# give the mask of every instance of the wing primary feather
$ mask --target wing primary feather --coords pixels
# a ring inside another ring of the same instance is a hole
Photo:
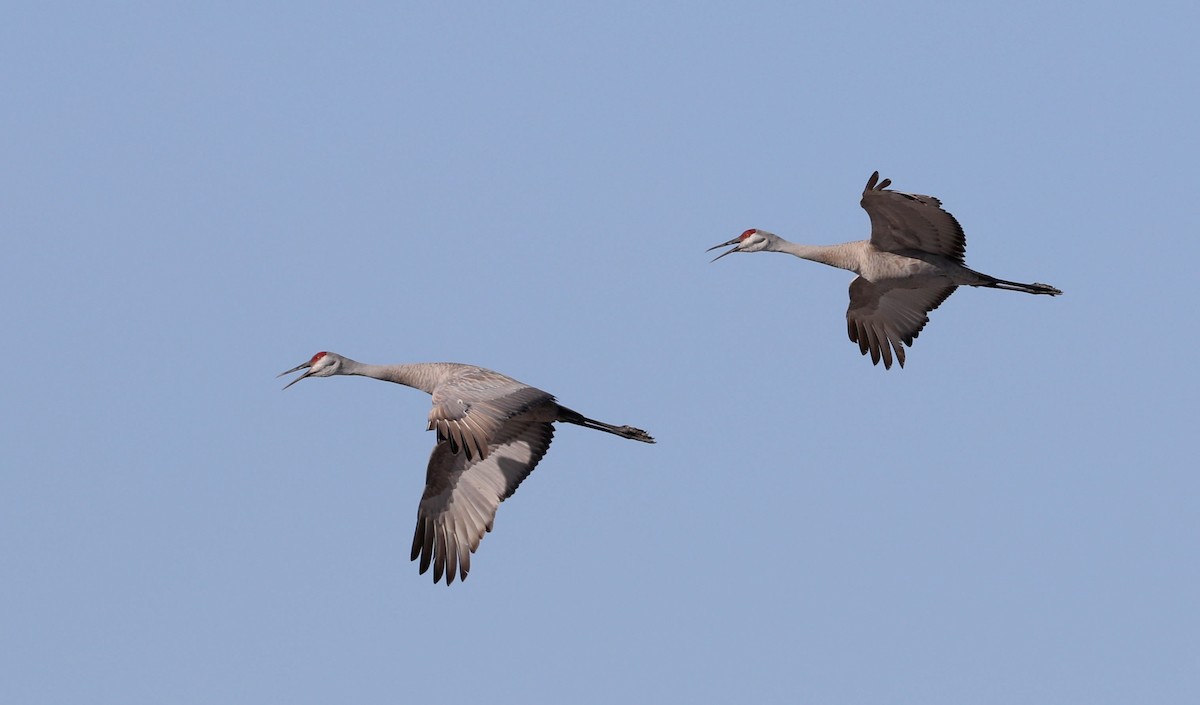
[[[858,351],[865,355],[866,355],[866,336],[863,335],[863,324],[859,324],[857,320],[850,320],[850,337],[851,341],[858,343]]]
[[[457,570],[457,532],[456,524],[452,515],[448,514],[443,519],[445,544],[446,584],[449,585],[453,583],[455,579]]]
[[[873,326],[867,324],[866,328],[869,341],[869,346],[873,364],[878,364],[880,360],[881,354],[880,352],[881,348],[877,333]]]
[[[470,556],[473,549],[469,549],[465,543],[460,543],[459,547],[460,551],[459,559],[460,571],[460,579],[465,580],[470,570]]]
[[[417,523],[414,535],[410,560],[416,560],[421,554],[421,550],[424,544],[423,531],[424,517],[418,515]]]
[[[420,562],[419,573],[423,574],[429,569],[434,552],[434,542],[436,535],[436,531],[432,517],[426,517],[423,533],[423,549]]]
[[[441,522],[434,521],[435,542],[433,562],[433,583],[439,583],[445,571],[445,529]]]

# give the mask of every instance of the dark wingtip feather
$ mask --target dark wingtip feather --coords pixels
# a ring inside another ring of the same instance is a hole
[[[438,536],[435,539],[436,548],[433,552],[433,581],[435,584],[441,581],[442,577],[445,572],[446,563],[445,562],[445,539],[443,531],[437,531]]]
[[[420,557],[419,574],[423,574],[429,569],[433,553],[434,531],[430,523],[431,520],[427,519],[422,531],[422,551]]]
[[[455,542],[452,536],[453,529],[448,526],[445,535],[445,554],[444,558],[446,566],[446,586],[450,585],[455,581],[458,566],[457,561],[458,557],[457,546],[453,546],[454,551],[450,549]]]
[[[420,555],[423,544],[422,519],[419,517],[417,521],[417,525],[414,534],[410,560],[416,560]]]

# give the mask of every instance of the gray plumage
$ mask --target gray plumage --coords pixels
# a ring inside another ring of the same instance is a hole
[[[430,363],[368,366],[332,352],[320,352],[304,363],[280,375],[308,369],[284,388],[308,377],[355,375],[370,377],[419,389],[432,395],[432,407],[428,419],[428,429],[437,431],[437,441],[428,463],[425,489],[420,503],[410,559],[418,560],[422,575],[433,565],[433,581],[465,579],[470,569],[470,554],[475,552],[484,534],[491,531],[499,503],[511,496],[546,453],[554,434],[553,422],[566,422],[652,444],[655,440],[643,430],[628,426],[616,426],[591,419],[558,404],[552,395],[489,369],[456,363]]]
[[[882,362],[890,370],[894,357],[902,368],[905,362],[905,345],[911,346],[929,320],[928,316],[961,285],[985,287],[1056,296],[1062,291],[1042,283],[1027,284],[1002,280],[965,267],[965,237],[961,226],[936,197],[887,190],[891,180],[881,180],[875,171],[866,183],[861,202],[871,221],[871,239],[826,246],[804,245],[790,242],[761,229],[749,229],[734,239],[708,249],[734,246],[712,261],[736,252],[781,252],[855,272],[859,276],[850,284],[847,317],[849,339],[858,344],[862,355],[870,354],[874,365]]]

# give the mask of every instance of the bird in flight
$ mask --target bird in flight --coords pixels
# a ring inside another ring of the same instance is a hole
[[[306,378],[345,375],[363,376],[408,386],[431,394],[433,406],[428,417],[428,430],[436,430],[437,440],[428,464],[425,489],[419,504],[411,560],[420,560],[421,575],[433,564],[433,582],[465,580],[470,568],[470,555],[476,550],[485,532],[490,532],[499,503],[511,496],[544,456],[552,440],[555,422],[565,422],[648,443],[656,442],[646,431],[629,426],[617,426],[591,419],[557,403],[553,395],[486,368],[456,363],[434,363],[379,365],[363,364],[332,352],[319,352],[307,361],[279,375],[307,370],[283,388]]]
[[[861,202],[871,221],[871,239],[832,245],[807,245],[790,242],[768,231],[750,228],[737,237],[708,249],[733,246],[712,261],[733,253],[780,252],[858,273],[849,288],[850,303],[847,314],[849,340],[858,343],[862,355],[870,354],[874,365],[882,361],[889,370],[894,358],[902,368],[905,362],[904,345],[911,346],[929,320],[928,314],[946,300],[958,286],[977,286],[1054,296],[1062,294],[1058,288],[1042,283],[1025,284],[997,278],[965,267],[965,237],[961,226],[936,197],[889,190],[890,179],[881,180],[875,171],[866,183]]]

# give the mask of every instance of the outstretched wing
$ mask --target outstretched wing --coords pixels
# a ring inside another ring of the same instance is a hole
[[[858,343],[862,354],[870,353],[874,364],[884,361],[885,368],[890,369],[893,359],[893,351],[900,366],[904,367],[905,355],[903,345],[910,346],[929,320],[927,313],[935,309],[955,291],[956,286],[935,286],[920,288],[902,288],[876,284],[858,276],[849,286],[850,302],[847,313],[849,340]]]
[[[875,247],[884,251],[918,250],[947,257],[959,263],[964,264],[965,238],[961,225],[950,213],[942,209],[940,200],[932,196],[906,193],[885,189],[891,183],[889,179],[879,180],[879,172],[874,172],[868,181],[860,203],[869,216],[872,230],[870,240]]]
[[[434,583],[439,582],[444,574],[447,586],[453,582],[456,574],[465,581],[470,568],[470,554],[476,550],[484,534],[492,529],[497,508],[502,501],[512,495],[545,454],[553,437],[553,423],[519,418],[510,421],[504,428],[504,438],[492,442],[485,455],[470,456],[456,451],[448,440],[439,441],[432,452],[427,471],[427,484],[420,504],[411,555],[412,560],[420,559],[420,573],[424,574],[432,563]]]
[[[469,460],[486,458],[497,435],[508,420],[533,408],[554,401],[553,395],[489,370],[471,370],[436,388],[432,395],[433,406],[428,416],[428,429],[437,431],[439,442],[448,442],[453,452],[463,451]]]

